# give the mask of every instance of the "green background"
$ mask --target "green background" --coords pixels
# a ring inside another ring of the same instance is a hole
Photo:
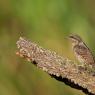
[[[41,70],[37,69],[36,67],[22,58],[19,58],[15,53],[17,48],[16,46],[16,42],[19,38],[20,36],[24,36],[40,45],[45,48],[55,51],[61,55],[71,59],[72,60],[76,60],[72,52],[70,43],[69,43],[68,39],[66,39],[69,34],[74,33],[80,35],[92,51],[95,56],[95,5],[95,1],[93,0],[0,0],[0,95],[86,95],[81,91],[77,90],[70,87],[61,82],[59,82],[56,80],[52,78]]]

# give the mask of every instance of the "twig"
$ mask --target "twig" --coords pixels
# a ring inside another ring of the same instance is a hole
[[[95,95],[95,76],[92,74],[95,72],[90,72],[89,74],[88,70],[83,67],[80,66],[76,64],[70,60],[64,57],[62,57],[57,54],[56,53],[49,50],[45,49],[30,41],[22,37],[20,37],[20,38],[17,42],[18,52],[16,54],[21,56],[22,57],[26,58],[27,60],[34,64],[39,68],[46,72],[53,77],[60,81],[61,81],[74,88],[79,89],[86,93],[87,94],[91,95]]]

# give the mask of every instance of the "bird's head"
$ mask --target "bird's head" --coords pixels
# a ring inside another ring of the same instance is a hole
[[[71,44],[76,45],[82,42],[82,38],[81,40],[80,36],[72,34],[70,35],[69,36],[69,40],[73,43]]]

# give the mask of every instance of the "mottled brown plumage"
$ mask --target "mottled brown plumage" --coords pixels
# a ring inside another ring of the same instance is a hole
[[[79,62],[82,63],[86,64],[87,65],[94,65],[94,58],[90,50],[83,41],[78,35],[70,35],[69,38],[72,43],[72,47],[75,55]]]

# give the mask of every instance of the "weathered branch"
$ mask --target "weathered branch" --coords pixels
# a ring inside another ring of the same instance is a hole
[[[87,94],[91,95],[95,95],[95,76],[92,74],[95,72],[90,72],[86,69],[84,68],[86,67],[82,67],[76,64],[70,60],[64,57],[62,57],[57,54],[56,53],[43,48],[32,42],[24,38],[20,37],[19,41],[17,41],[18,52],[16,53],[22,57],[26,58],[26,59],[34,64],[39,68],[46,72],[50,75],[58,80],[63,82],[74,88],[79,89],[86,93]]]

